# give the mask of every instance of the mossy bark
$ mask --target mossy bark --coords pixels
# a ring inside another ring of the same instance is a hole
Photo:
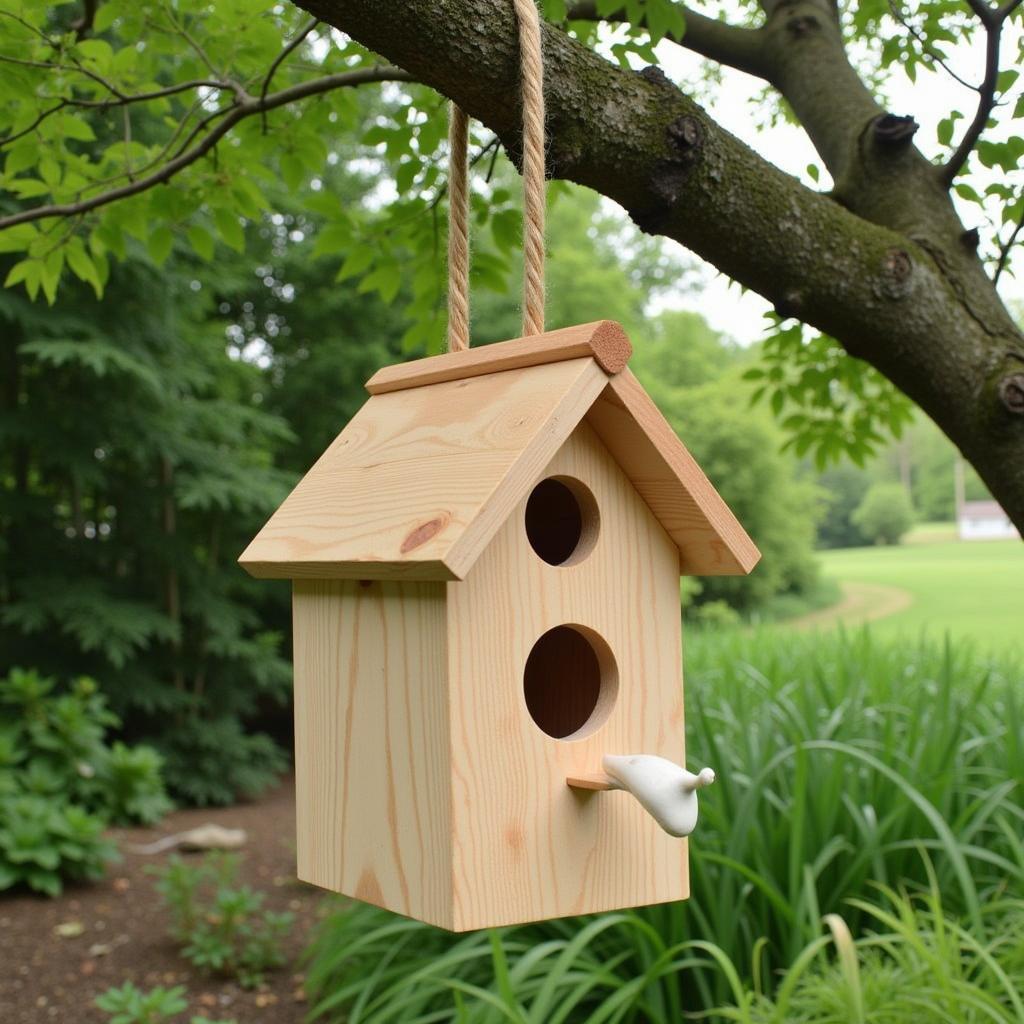
[[[837,182],[831,196],[810,190],[738,141],[654,68],[637,74],[612,65],[550,25],[543,27],[550,173],[597,190],[621,204],[643,230],[674,238],[781,309],[836,338],[849,353],[874,365],[926,411],[961,449],[1020,528],[1024,527],[1024,338],[996,293],[950,200],[941,171],[915,148],[912,121],[888,117],[847,62],[833,6],[826,0],[767,3],[763,28],[741,31],[746,54],[753,36],[761,43],[764,77],[784,93]],[[518,51],[512,5],[506,0],[413,0],[384,6],[371,0],[301,0],[301,6],[439,90],[496,132],[515,160],[519,150]]]

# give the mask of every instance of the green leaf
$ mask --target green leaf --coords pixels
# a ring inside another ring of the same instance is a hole
[[[240,253],[244,251],[245,245],[245,238],[242,224],[237,214],[231,209],[221,207],[214,210],[214,220],[221,238],[229,247]]]
[[[35,140],[29,137],[24,141],[15,144],[8,152],[5,164],[5,175],[12,178],[22,171],[35,166],[38,162],[42,154],[41,149]]]
[[[204,227],[198,224],[192,224],[187,229],[186,236],[193,249],[200,258],[207,262],[213,259],[215,248],[215,239]]]
[[[69,243],[66,249],[66,257],[67,263],[72,272],[81,280],[91,284],[97,297],[101,299],[103,291],[103,283],[94,261],[87,252],[81,238],[76,235]]]
[[[371,246],[365,245],[352,250],[343,262],[336,275],[335,280],[340,282],[363,273],[372,265],[377,251]]]
[[[171,230],[165,225],[161,225],[153,230],[147,240],[147,250],[152,260],[159,266],[163,264],[170,254],[174,243],[174,236]]]
[[[93,31],[97,34],[101,34],[105,32],[113,26],[118,17],[119,11],[117,5],[112,3],[106,3],[99,5],[93,18]]]
[[[296,193],[301,187],[306,178],[306,170],[302,161],[295,155],[291,153],[283,153],[280,159],[282,178],[289,189]]]

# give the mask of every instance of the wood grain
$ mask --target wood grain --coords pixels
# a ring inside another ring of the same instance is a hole
[[[617,322],[604,320],[530,336],[425,358],[382,368],[366,384],[367,391],[374,395],[509,370],[591,356],[609,374],[616,374],[624,368],[632,352],[632,347],[624,330]]]
[[[297,805],[298,873],[302,880],[445,927],[452,927],[450,764],[444,583],[298,581],[294,588],[295,728]]]
[[[570,775],[566,779],[566,784],[573,788],[594,791],[611,791],[619,788],[611,778],[602,772]]]
[[[746,575],[760,560],[760,552],[633,374],[627,369],[612,379],[586,417],[679,549],[681,573],[688,575]]]
[[[529,482],[560,446],[592,404],[609,379],[591,358],[582,358],[375,396],[369,399],[245,550],[239,562],[252,576],[270,578],[461,579],[517,503]]]
[[[598,773],[603,753],[645,752],[684,763],[681,649],[677,548],[592,429],[584,422],[536,478],[560,474],[582,481],[593,493],[601,515],[596,543],[586,559],[563,566],[550,566],[533,552],[524,533],[526,494],[463,582],[448,583],[454,902],[453,926],[459,930],[681,899],[688,895],[686,842],[668,837],[630,796],[617,793],[583,793],[566,785],[566,779]],[[618,668],[618,694],[602,725],[580,738],[554,740],[534,724],[525,705],[522,676],[532,646],[547,629],[571,623],[592,629],[608,643]]]

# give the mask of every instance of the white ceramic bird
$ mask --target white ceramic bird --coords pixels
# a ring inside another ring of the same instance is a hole
[[[695,775],[667,759],[652,755],[604,755],[603,768],[619,788],[631,793],[668,834],[683,838],[693,833],[698,817],[697,790],[715,782],[715,771],[706,767]]]

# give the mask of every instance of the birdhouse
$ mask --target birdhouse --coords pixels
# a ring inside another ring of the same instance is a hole
[[[239,562],[255,577],[293,579],[298,870],[302,880],[456,931],[682,899],[688,895],[687,833],[696,814],[695,789],[714,777],[683,772],[684,736],[679,575],[747,574],[760,556],[749,538],[627,367],[631,348],[621,326],[605,321],[387,367],[367,382],[370,397],[247,548]]]

